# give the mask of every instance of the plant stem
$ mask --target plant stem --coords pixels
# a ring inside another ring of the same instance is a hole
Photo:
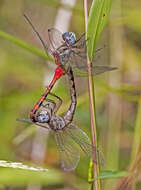
[[[97,139],[96,126],[96,122],[95,105],[95,100],[94,85],[94,81],[92,75],[92,71],[91,67],[92,65],[88,57],[88,54],[87,56],[88,73],[88,83],[89,93],[90,109],[90,115],[91,129],[92,141],[92,145],[95,147],[97,147]],[[93,175],[94,179],[98,179],[99,173],[98,157],[96,152],[97,151],[93,152],[93,156],[92,159],[97,161],[97,163],[93,162]],[[87,4],[87,0],[84,0],[84,6],[85,22],[85,32],[87,29],[88,17]],[[98,190],[100,190],[100,180],[94,180],[93,185],[93,189]]]

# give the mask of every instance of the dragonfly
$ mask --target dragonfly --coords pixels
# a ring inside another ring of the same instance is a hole
[[[62,103],[62,99],[56,95],[50,92],[49,94],[57,99],[57,103],[52,99],[50,99],[46,98],[42,105],[40,107],[36,114],[36,118],[37,122],[35,124],[48,130],[50,130],[53,132],[60,156],[61,168],[66,171],[74,171],[77,166],[80,159],[80,149],[89,157],[91,158],[93,153],[95,153],[99,156],[100,164],[104,164],[104,159],[103,155],[97,148],[92,145],[90,140],[86,133],[78,127],[72,123],[76,107],[77,102],[75,85],[73,73],[71,67],[69,67],[67,75],[68,76],[70,91],[71,97],[71,101],[70,105],[68,109],[63,115],[64,116],[58,116],[57,113]],[[32,120],[18,119],[18,121],[33,123],[35,123],[30,121]],[[94,160],[92,160],[96,163],[98,162]]]
[[[40,40],[48,56],[48,53],[52,55],[57,66],[52,80],[39,100],[34,106],[30,112],[30,120],[36,123],[37,121],[35,116],[37,111],[55,84],[58,79],[59,79],[68,72],[68,69],[70,65],[78,74],[78,71],[83,70],[87,70],[87,58],[86,43],[85,34],[83,34],[77,39],[74,32],[68,32],[62,33],[57,29],[54,28],[48,29],[48,35],[50,43],[50,47],[48,47],[45,41],[44,41],[39,33],[27,15],[23,14],[26,20],[30,25],[37,36]],[[97,75],[103,73],[107,71],[111,71],[117,69],[116,67],[104,66],[95,65],[92,67],[92,71],[93,75]],[[97,49],[96,52],[100,50],[101,49]]]

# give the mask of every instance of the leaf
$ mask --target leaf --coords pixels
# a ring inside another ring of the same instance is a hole
[[[118,171],[106,170],[101,172],[100,171],[100,175],[97,179],[108,179],[117,178],[126,177],[130,175],[130,173],[125,171]],[[92,179],[90,182],[91,182],[96,179]]]
[[[95,48],[101,34],[107,22],[109,16],[111,5],[111,0],[93,0],[89,15],[88,22],[86,37],[88,39],[87,44],[88,50],[88,54],[91,61],[93,60]]]
[[[4,167],[15,168],[27,170],[38,171],[49,171],[47,169],[39,167],[35,167],[23,164],[22,162],[12,162],[4,160],[0,160],[0,167]]]
[[[26,44],[25,42],[18,39],[9,34],[4,32],[1,30],[0,31],[0,37],[6,39],[11,42],[15,44],[20,47],[21,47],[29,52],[30,52],[41,57],[48,59],[50,61],[52,61],[52,58],[50,57],[44,52],[43,51],[36,48],[31,45],[30,46],[27,42]]]
[[[30,183],[35,184],[44,184],[48,185],[55,184],[61,184],[62,182],[62,178],[58,171],[52,170],[51,170],[39,167],[32,166],[26,165],[22,163],[18,162],[10,162],[3,160],[0,161],[0,166],[3,167],[7,167],[5,168],[0,168],[0,176],[1,176],[0,180],[0,184],[5,185],[26,185]]]

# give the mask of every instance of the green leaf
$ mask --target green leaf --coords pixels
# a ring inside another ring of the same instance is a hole
[[[100,176],[96,179],[108,179],[117,178],[126,177],[130,175],[130,173],[125,171],[118,171],[106,170],[101,172],[100,171]],[[90,180],[92,181],[95,179]]]
[[[105,25],[106,25],[109,15],[111,6],[111,0],[93,0],[89,15],[88,22],[86,37],[88,39],[87,44],[88,50],[88,54],[91,61],[93,60],[95,48],[96,48],[96,45],[103,30]]]
[[[29,52],[30,52],[41,57],[48,59],[50,61],[52,61],[52,58],[47,55],[46,53],[41,50],[40,50],[37,48],[33,47],[33,46],[26,43],[25,42],[18,39],[9,34],[4,32],[1,30],[0,31],[0,37],[6,39],[11,42],[15,44],[20,47],[21,47]]]
[[[26,165],[22,163],[18,162],[19,163],[14,162],[2,161],[1,159],[0,165],[0,184],[5,185],[26,185],[30,183],[37,184],[44,184],[48,185],[55,184],[61,184],[62,182],[62,178],[59,172],[55,171],[56,170],[51,170],[39,167],[32,166]],[[2,167],[7,167],[5,168],[1,168]]]

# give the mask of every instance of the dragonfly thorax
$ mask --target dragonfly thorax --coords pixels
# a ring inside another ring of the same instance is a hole
[[[61,53],[60,54],[59,58],[61,65],[64,65],[62,66],[66,65],[67,61],[68,62],[71,52],[71,49],[67,49],[65,50]]]
[[[54,131],[58,130],[62,130],[66,125],[64,119],[62,118],[63,117],[55,116],[56,115],[52,116],[50,121],[49,124],[50,128]]]
[[[62,36],[63,40],[68,44],[66,45],[72,46],[74,43],[75,45],[76,39],[75,33],[71,32],[66,32],[62,34]]]
[[[66,64],[68,61],[71,53],[71,49],[66,49],[65,47],[61,47],[52,54],[55,60],[56,65],[62,66],[66,65]]]

